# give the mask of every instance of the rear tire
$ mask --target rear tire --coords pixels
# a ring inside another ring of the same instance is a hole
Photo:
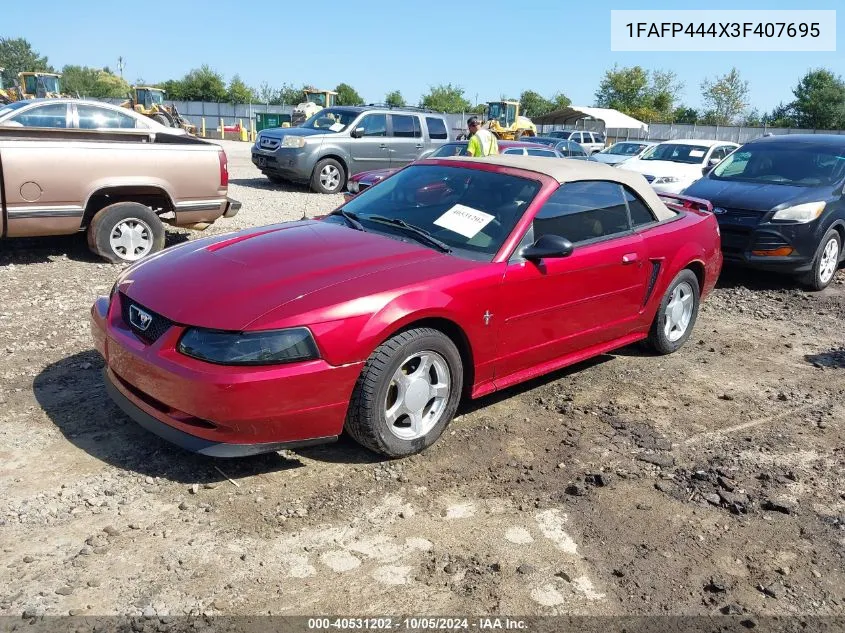
[[[152,116],[153,120],[167,127],[171,127],[171,123],[169,119],[165,114],[157,113]]]
[[[454,416],[458,406],[463,388],[463,368],[460,354],[452,340],[439,330],[428,328],[416,328],[397,334],[379,346],[368,359],[355,386],[345,425],[346,431],[359,443],[369,449],[392,458],[402,457],[421,452],[438,439]]]
[[[328,194],[332,194],[339,193],[346,184],[346,174],[344,168],[337,160],[330,158],[325,158],[317,162],[312,173],[311,182],[311,188],[313,192]]]
[[[127,263],[137,261],[164,248],[165,230],[160,218],[147,206],[134,202],[119,202],[102,209],[96,213],[87,230],[88,245],[93,252],[112,263]]]
[[[690,336],[696,321],[699,308],[700,292],[698,280],[695,274],[689,269],[683,269],[673,280],[667,289],[661,302],[651,327],[647,343],[656,353],[663,355],[675,352],[681,347]]]
[[[827,287],[834,280],[840,257],[842,244],[838,232],[834,229],[830,229],[822,240],[811,270],[800,278],[801,282],[813,290],[820,291]]]

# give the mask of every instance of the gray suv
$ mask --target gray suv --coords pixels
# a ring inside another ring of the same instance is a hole
[[[321,110],[298,127],[266,129],[260,132],[252,149],[252,162],[273,182],[289,181],[310,183],[312,191],[323,193],[337,193],[343,190],[349,176],[363,171],[386,168],[400,168],[414,161],[424,152],[435,149],[450,140],[449,125],[444,115],[418,109],[363,106],[345,107],[337,106]]]

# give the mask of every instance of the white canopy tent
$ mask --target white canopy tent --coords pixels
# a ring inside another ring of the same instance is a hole
[[[569,106],[531,119],[533,122],[545,130],[545,126],[572,128],[600,131],[610,136],[640,136],[648,133],[648,125],[615,109],[578,106]]]

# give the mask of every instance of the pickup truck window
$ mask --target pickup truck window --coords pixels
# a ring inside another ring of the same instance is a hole
[[[87,105],[77,105],[77,109],[79,121],[79,128],[84,129],[103,129],[126,128],[136,128],[136,120],[129,115],[105,108]]]
[[[67,106],[64,102],[55,104],[47,104],[26,110],[10,118],[10,122],[25,127],[67,128]]]

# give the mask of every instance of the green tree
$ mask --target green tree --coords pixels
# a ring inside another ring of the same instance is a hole
[[[420,102],[421,107],[428,108],[439,112],[452,113],[456,113],[469,112],[473,110],[473,106],[464,96],[464,90],[458,86],[454,86],[450,83],[430,87],[429,92],[423,96]]]
[[[657,70],[650,72],[638,66],[620,68],[616,65],[606,72],[595,95],[597,107],[612,108],[641,120],[649,121],[670,120],[680,92],[684,88],[674,72]]]
[[[359,105],[364,103],[364,99],[360,96],[354,88],[348,84],[344,83],[340,83],[335,89],[337,93],[336,101],[337,105]]]
[[[791,104],[784,104],[781,102],[769,113],[762,117],[764,124],[770,127],[776,127],[787,128],[796,127],[796,116]]]
[[[559,92],[552,96],[551,101],[554,107],[553,110],[557,110],[565,108],[570,106],[572,102],[565,94]]]
[[[672,119],[674,123],[683,124],[696,124],[699,120],[699,113],[695,109],[683,106],[679,106],[673,111]]]
[[[289,105],[296,105],[305,101],[305,97],[304,93],[306,86],[298,87],[300,88],[294,87],[292,84],[284,83],[277,92],[275,103]]]
[[[526,90],[521,93],[519,98],[521,114],[527,117],[537,117],[550,112],[555,109],[554,103],[533,90]]]
[[[180,80],[169,80],[163,84],[169,99],[192,101],[207,101],[222,102],[227,100],[228,93],[222,75],[212,69],[208,65],[204,65],[199,68],[191,70]]]
[[[712,80],[707,78],[701,82],[702,97],[707,111],[704,118],[708,124],[729,125],[735,121],[740,114],[744,111],[748,104],[747,100],[749,91],[748,82],[742,79],[738,70],[734,67],[726,74]]]
[[[4,86],[14,86],[17,81],[17,74],[21,72],[54,72],[54,68],[48,63],[47,57],[38,54],[27,40],[23,38],[0,38],[0,67],[4,68],[2,76]]]
[[[244,83],[238,74],[235,74],[230,81],[228,89],[228,101],[235,104],[242,104],[253,103],[257,101],[255,91]]]
[[[763,125],[763,118],[757,108],[752,108],[744,114],[741,120],[741,125],[748,127],[759,127]]]
[[[807,72],[792,91],[796,99],[791,105],[798,127],[829,130],[845,128],[845,82],[838,76],[826,69],[816,69]]]
[[[66,65],[62,70],[62,91],[69,94],[95,98],[125,98],[130,91],[130,86],[124,79],[110,72],[107,68],[99,69],[74,65]]]
[[[271,87],[268,82],[264,81],[259,87],[257,94],[258,98],[261,103],[275,103],[278,98],[279,91]]]
[[[385,103],[393,107],[403,107],[407,105],[405,100],[399,90],[395,90],[388,93],[385,98]]]

